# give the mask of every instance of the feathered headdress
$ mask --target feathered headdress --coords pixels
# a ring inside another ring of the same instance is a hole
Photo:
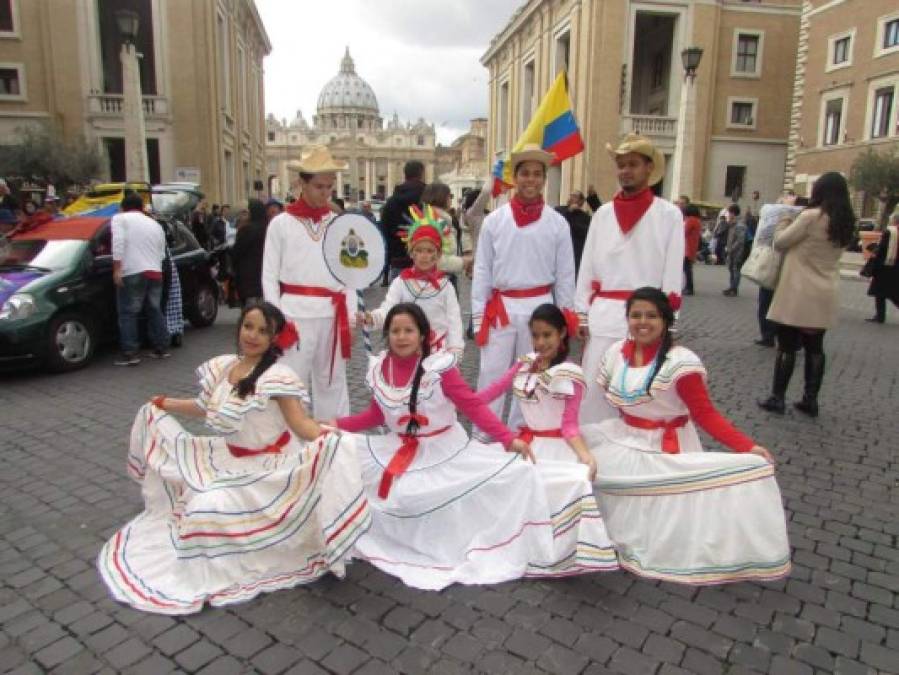
[[[431,205],[427,205],[424,213],[418,206],[413,204],[408,208],[413,222],[399,230],[400,239],[404,242],[409,250],[418,242],[424,240],[431,241],[440,251],[443,247],[443,239],[451,234],[451,224],[442,222],[436,217]]]

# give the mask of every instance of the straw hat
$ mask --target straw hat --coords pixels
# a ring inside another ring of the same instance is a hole
[[[314,146],[304,153],[299,161],[293,161],[288,164],[288,168],[302,173],[313,174],[334,173],[347,170],[347,163],[340,161],[334,159],[326,146]]]
[[[652,143],[649,138],[629,132],[621,141],[617,148],[613,148],[608,142],[606,148],[613,160],[617,157],[634,152],[642,155],[653,163],[654,167],[649,179],[649,185],[655,185],[661,181],[665,172],[665,157]]]
[[[524,145],[521,149],[511,153],[510,162],[513,169],[522,162],[527,161],[535,161],[543,164],[546,169],[556,161],[556,157],[554,153],[546,151],[538,144],[534,143],[529,143]]]

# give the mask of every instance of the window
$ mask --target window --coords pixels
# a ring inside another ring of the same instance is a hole
[[[123,9],[138,12],[138,31],[135,41],[135,49],[141,56],[138,61],[139,65],[142,96],[157,95],[157,88],[155,58],[155,44],[152,0],[97,0],[97,17],[99,32],[104,92],[118,94],[123,92],[121,53],[122,39],[115,16],[116,12]]]
[[[834,42],[832,64],[837,65],[847,62],[849,59],[849,53],[850,39],[848,36],[839,39]]]
[[[739,127],[754,128],[755,126],[757,99],[739,99],[729,98],[730,111],[728,123],[728,127]]]
[[[0,98],[7,99],[24,99],[23,84],[23,80],[21,70],[22,66],[15,64],[0,64]]]
[[[873,112],[871,124],[871,138],[882,138],[890,135],[891,122],[894,103],[894,87],[890,86],[877,89],[874,94],[874,99]]]
[[[417,138],[417,145],[422,146],[425,144],[425,139],[423,135],[418,135]]]
[[[568,70],[570,55],[570,33],[568,28],[556,36],[554,59],[554,78],[559,72]]]
[[[840,134],[842,122],[843,102],[843,98],[836,98],[826,101],[824,115],[824,127],[822,145],[836,145],[840,143]]]
[[[230,69],[228,43],[228,26],[225,17],[217,15],[217,36],[216,36],[218,56],[219,88],[219,103],[221,111],[230,112],[231,108],[230,103],[231,96],[230,89]]]
[[[665,82],[664,82],[666,70],[666,60],[664,51],[660,51],[653,56],[652,79],[651,88],[654,90],[664,86]]]
[[[882,16],[878,18],[877,31],[875,41],[875,45],[874,58],[899,51],[899,13],[894,12],[893,14]]]
[[[882,49],[890,49],[899,46],[899,18],[886,22],[884,26]]]
[[[0,0],[0,34],[16,34],[16,21],[14,4],[15,0]]]
[[[737,201],[743,192],[745,182],[746,166],[734,166],[730,165],[726,167],[724,196]]]
[[[525,64],[523,71],[522,100],[521,111],[521,128],[525,129],[530,122],[533,110],[535,87],[535,61],[532,60]]]
[[[497,133],[496,148],[498,152],[508,147],[508,137],[509,91],[510,91],[509,82],[507,81],[500,85],[498,106],[497,125]]]
[[[266,134],[269,142],[274,142],[275,140],[275,132],[270,131]]]
[[[735,29],[731,69],[731,77],[760,77],[761,69],[764,33],[759,31]]]

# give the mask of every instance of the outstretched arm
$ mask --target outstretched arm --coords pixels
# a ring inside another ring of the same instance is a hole
[[[181,399],[169,398],[162,395],[158,395],[152,399],[152,403],[158,408],[166,412],[192,417],[200,418],[205,416],[205,412],[195,399]]]
[[[489,404],[497,398],[505,393],[512,385],[515,376],[518,372],[521,364],[517,362],[497,380],[487,386],[483,389],[477,392],[478,398],[485,404]]]
[[[382,412],[375,399],[372,398],[368,407],[363,411],[357,414],[339,418],[334,422],[339,429],[350,432],[359,432],[384,424],[384,417]]]
[[[288,426],[293,433],[304,440],[309,441],[313,440],[321,434],[322,430],[319,424],[308,416],[301,402],[295,397],[280,396],[275,399],[278,403],[282,414]]]

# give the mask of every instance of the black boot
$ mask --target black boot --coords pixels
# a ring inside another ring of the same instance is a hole
[[[767,399],[756,401],[762,409],[782,415],[785,411],[785,394],[795,366],[795,352],[790,352],[778,351],[776,357],[772,393]]]
[[[814,418],[818,416],[819,409],[817,399],[822,382],[825,368],[825,356],[823,353],[819,354],[810,354],[806,353],[804,365],[805,380],[804,395],[802,400],[793,404],[796,409]]]

